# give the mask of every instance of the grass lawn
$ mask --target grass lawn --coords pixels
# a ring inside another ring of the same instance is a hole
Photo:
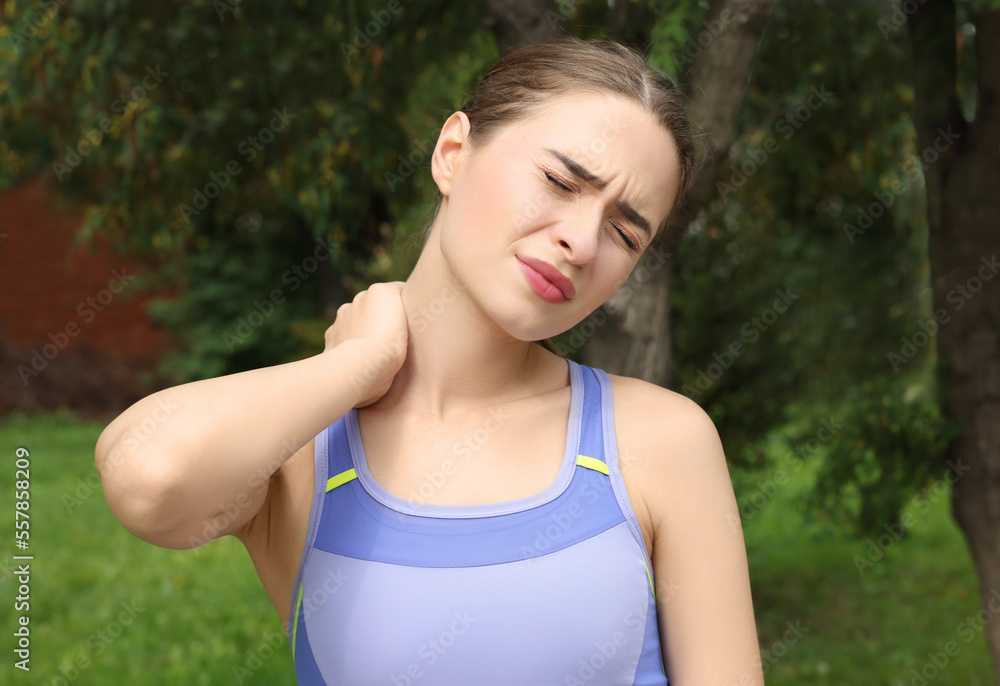
[[[980,607],[977,577],[963,536],[949,514],[951,487],[944,479],[922,490],[906,507],[911,527],[904,536],[898,523],[888,522],[879,535],[860,540],[804,515],[803,503],[816,470],[807,466],[791,476],[791,481],[778,488],[763,507],[755,510],[761,488],[739,493],[751,575],[760,645],[768,686],[811,684],[862,684],[866,686],[916,686],[935,685],[992,686],[994,682],[982,617],[975,619]],[[789,630],[789,624],[799,627],[798,636]],[[762,483],[777,474],[761,475]]]
[[[130,535],[113,517],[98,486],[92,453],[102,425],[78,422],[67,414],[27,419],[15,416],[0,423],[0,449],[6,457],[0,479],[5,502],[13,502],[15,448],[24,446],[31,451],[31,594],[30,599],[31,675],[18,674],[9,648],[3,673],[15,672],[16,683],[49,684],[295,684],[293,665],[283,630],[241,543],[229,536],[194,551],[174,551],[151,546]],[[922,685],[912,670],[927,670],[929,684],[988,686],[993,683],[984,632],[974,631],[979,604],[976,581],[965,543],[948,513],[948,491],[909,506],[917,523],[900,543],[886,533],[884,555],[869,554],[869,546],[802,516],[799,502],[811,478],[807,466],[757,507],[743,507],[759,635],[769,686],[809,684]],[[0,618],[8,646],[19,615],[12,607],[18,584],[12,573],[14,507],[6,507],[0,518],[8,537],[0,562]],[[856,557],[878,559],[858,573]],[[928,652],[947,663],[936,669]],[[949,640],[955,643],[954,656],[944,653]],[[743,491],[741,503],[753,494]]]
[[[9,683],[96,685],[139,684],[147,685],[296,684],[291,654],[276,612],[260,584],[248,555],[239,540],[227,536],[196,550],[168,550],[145,543],[127,532],[112,515],[99,487],[93,460],[94,446],[103,426],[79,423],[64,414],[30,419],[12,418],[0,424],[0,448],[6,457],[0,479],[0,490],[9,504],[14,487],[14,450],[21,445],[31,451],[31,603],[31,675]],[[3,547],[0,617],[5,635],[11,636],[16,619],[12,601],[18,586],[9,573],[14,524],[10,506],[0,515],[9,543]],[[12,653],[5,651],[4,673],[15,672]]]

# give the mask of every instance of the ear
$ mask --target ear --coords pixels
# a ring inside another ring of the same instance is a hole
[[[431,171],[435,182],[443,196],[449,197],[453,181],[462,160],[470,151],[470,143],[468,137],[471,125],[467,116],[463,111],[457,111],[450,116],[443,126],[433,153],[431,163]]]

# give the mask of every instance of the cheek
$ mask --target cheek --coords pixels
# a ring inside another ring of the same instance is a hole
[[[515,232],[524,235],[553,220],[558,214],[558,201],[552,193],[539,188],[536,180],[529,178],[526,182],[512,186],[507,193],[507,210],[510,221],[510,225]]]
[[[624,285],[637,263],[628,256],[624,254],[621,248],[616,245],[610,245],[611,241],[607,240],[608,245],[602,248],[594,265],[594,272],[596,276],[594,284],[596,290],[602,294],[594,296],[599,298],[603,296],[602,303]]]
[[[462,188],[457,190],[455,197],[457,201],[449,211],[450,234],[449,238],[452,248],[467,253],[471,251],[487,251],[510,239],[522,225],[525,190],[523,186],[513,181],[477,173],[475,177],[468,178]]]

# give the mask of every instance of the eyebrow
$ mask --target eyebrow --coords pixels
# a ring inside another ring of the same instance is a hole
[[[608,182],[589,171],[577,162],[563,153],[553,149],[546,149],[546,151],[560,160],[572,174],[592,186],[600,190],[607,186]],[[621,201],[616,204],[617,209],[630,221],[646,233],[647,237],[651,237],[653,233],[649,222],[627,202]]]

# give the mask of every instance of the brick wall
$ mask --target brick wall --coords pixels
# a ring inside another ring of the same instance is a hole
[[[85,246],[72,244],[83,217],[81,208],[57,209],[58,183],[47,169],[0,193],[0,391],[0,413],[17,409],[29,411],[66,407],[88,416],[120,411],[151,390],[138,384],[138,374],[152,370],[169,345],[165,334],[151,324],[143,308],[150,296],[140,294],[133,277],[143,268],[134,260],[116,254],[101,240],[93,253]]]

